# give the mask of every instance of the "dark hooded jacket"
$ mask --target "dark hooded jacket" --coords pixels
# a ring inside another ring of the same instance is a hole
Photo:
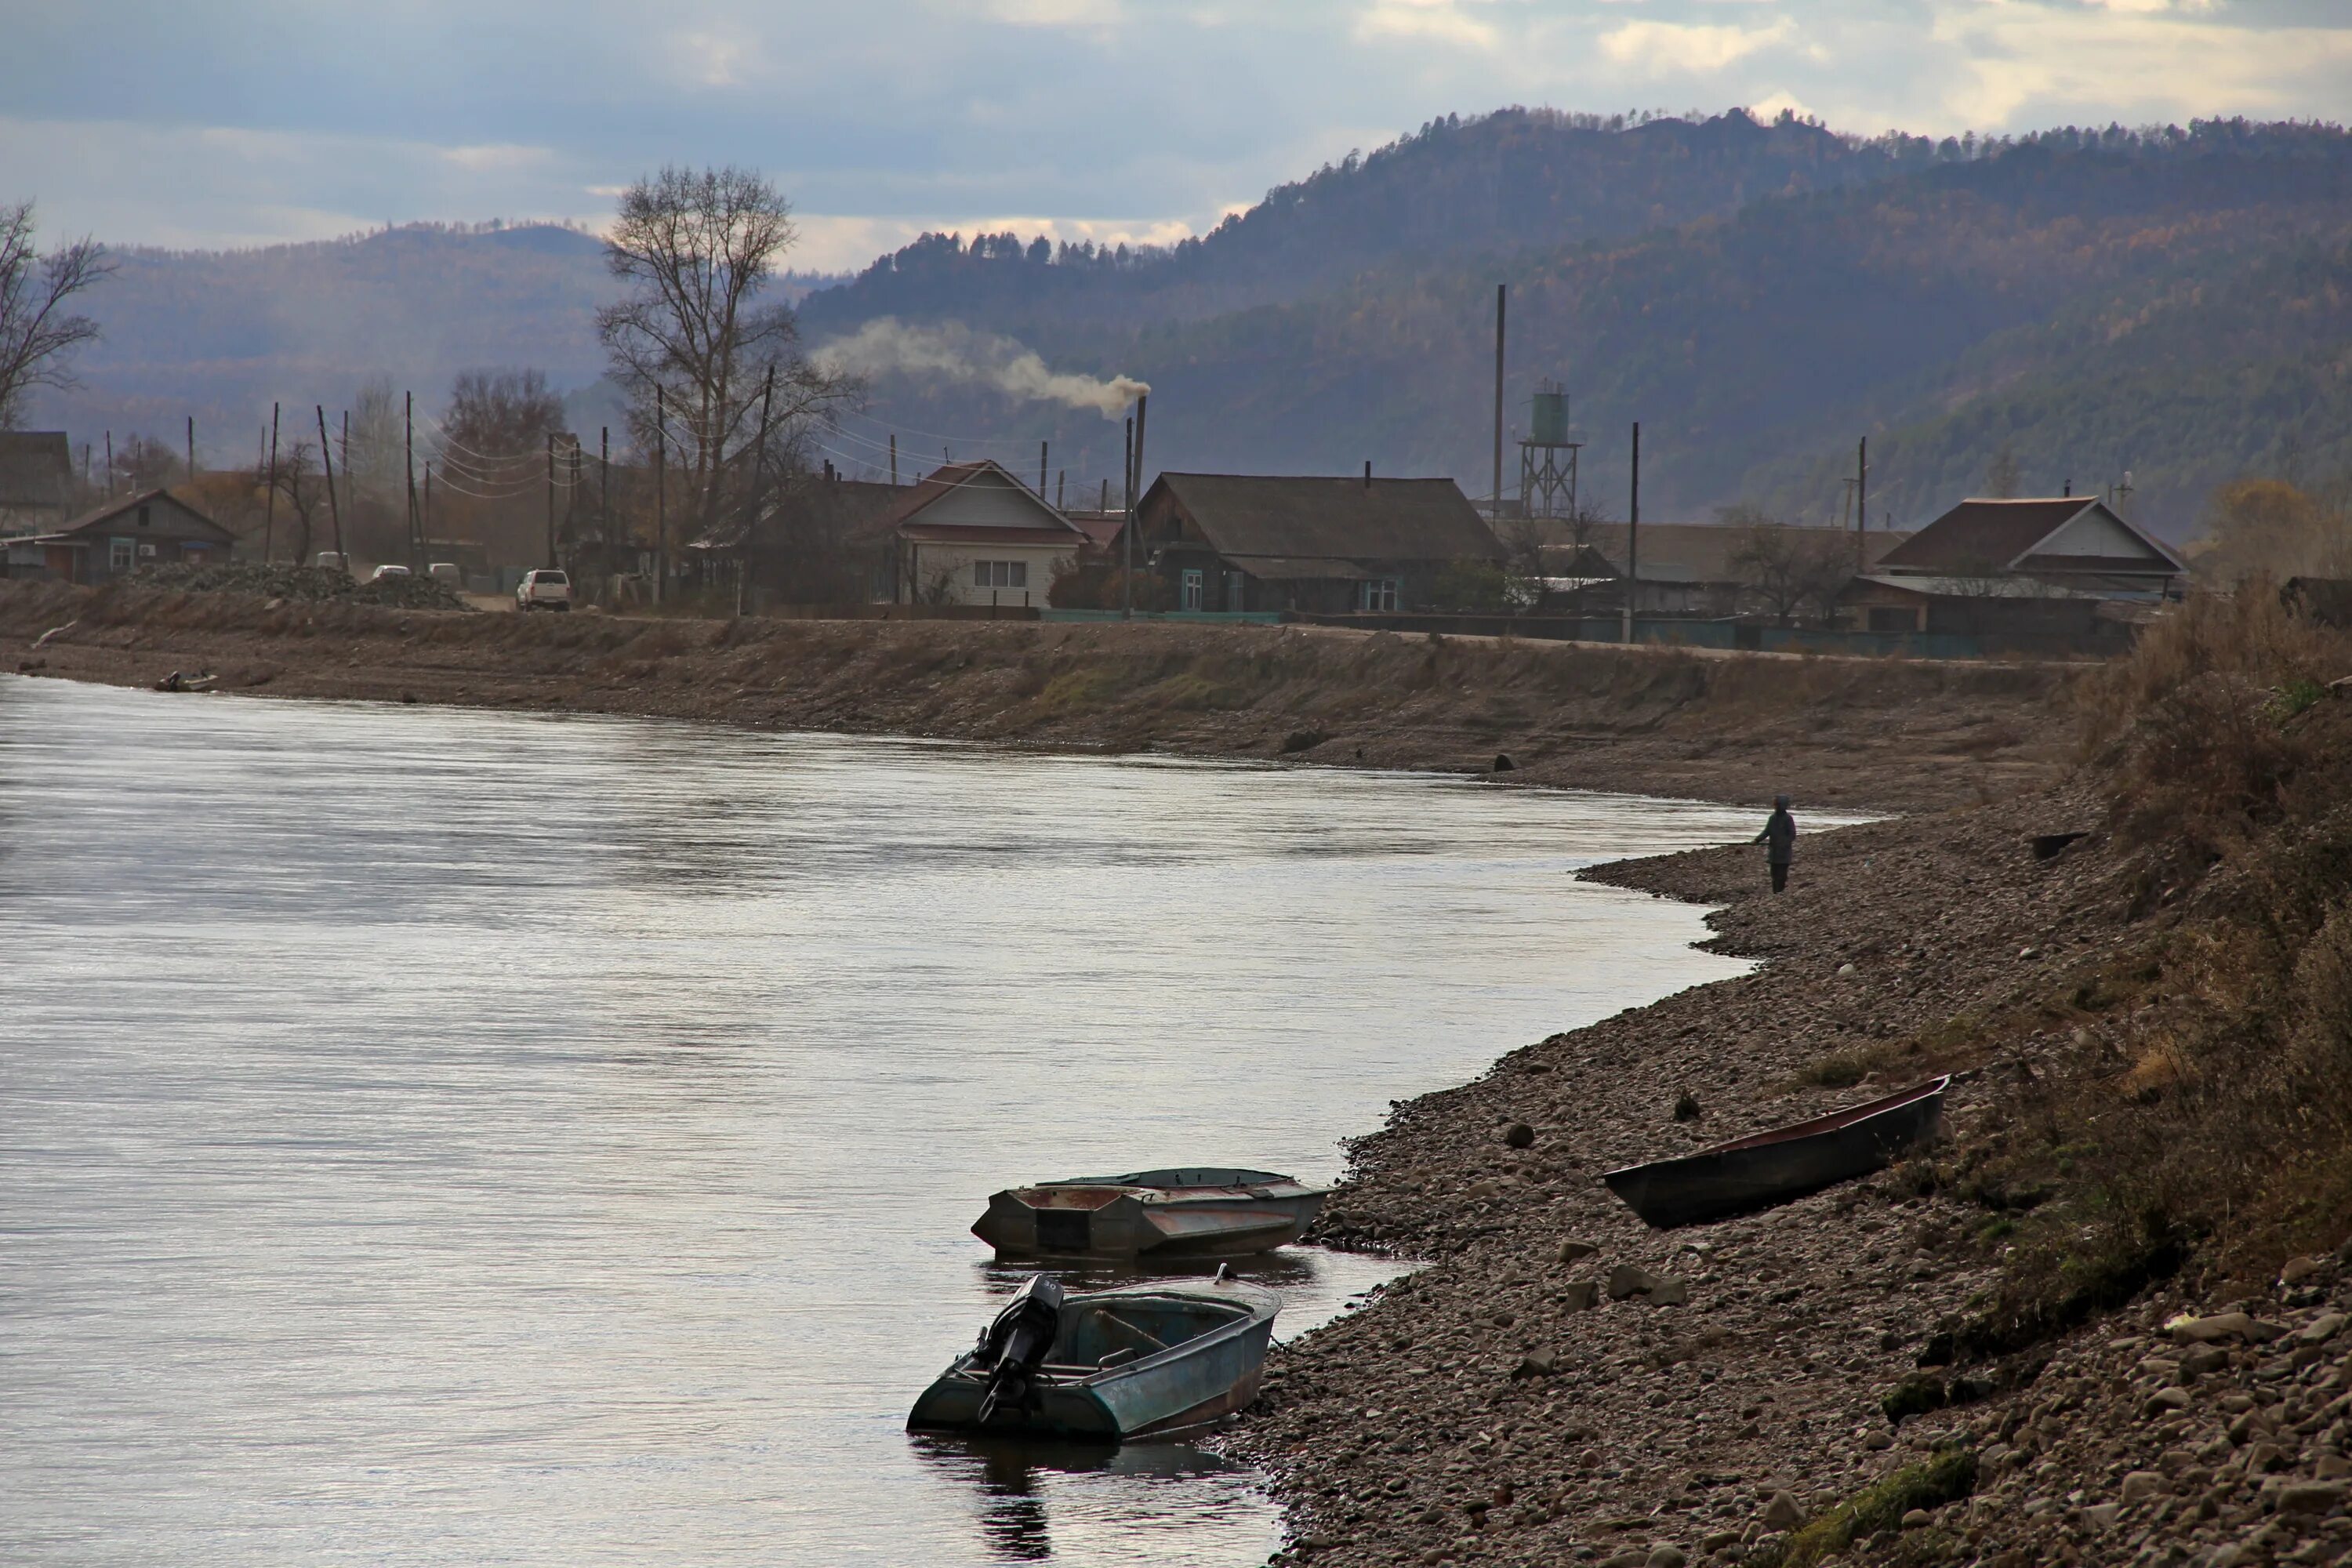
[[[1780,865],[1790,864],[1797,829],[1792,816],[1785,805],[1776,805],[1763,830],[1755,841],[1766,844],[1768,847],[1768,863]]]

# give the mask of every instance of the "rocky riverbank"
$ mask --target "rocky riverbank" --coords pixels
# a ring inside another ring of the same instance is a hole
[[[0,670],[149,687],[176,669],[226,692],[658,715],[761,727],[905,733],[1076,750],[1139,750],[1343,765],[1493,772],[1507,758],[1515,782],[1756,803],[1786,789],[1810,805],[1909,810],[2002,796],[2052,779],[2072,760],[2074,668],[1798,658],[1267,626],[879,621],[703,621],[580,615],[458,614],[226,594],[0,583]]]
[[[2343,884],[2297,892],[2325,865],[2294,821],[2334,809],[2352,746],[2352,700],[2321,698],[2308,676],[2222,681],[2230,648],[2162,648],[2106,685],[2120,712],[2099,765],[2062,787],[1804,838],[1789,893],[1769,895],[1757,849],[1718,849],[1601,868],[1617,885],[1715,903],[1716,947],[1762,961],[1757,970],[1513,1052],[1479,1081],[1398,1106],[1388,1126],[1360,1142],[1320,1239],[1431,1260],[1359,1312],[1278,1352],[1265,1403],[1232,1441],[1274,1471],[1297,1528],[1281,1563],[1803,1565],[1831,1556],[1891,1563],[2335,1563],[2352,1550],[2346,1500],[2352,1363],[2342,1243],[2352,1216],[2329,1200],[2347,1147],[2340,1095],[2305,1095],[2300,1121],[2221,1075],[2269,1076],[2239,1001],[2264,973],[2303,976],[2267,1005],[2309,1038],[2320,1085],[2344,1080],[2336,969],[2312,982]],[[1671,1155],[1948,1072],[1948,1138],[1890,1170],[1752,1216],[1664,1234],[1646,1227],[1596,1179],[1605,1169]],[[2149,788],[2210,803],[2209,816],[2132,826]],[[2340,643],[2304,642],[2303,669],[2352,658]],[[2293,1237],[2332,1249],[2278,1265]]]

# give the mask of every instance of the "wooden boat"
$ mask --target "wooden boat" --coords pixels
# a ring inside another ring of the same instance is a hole
[[[1687,1156],[1608,1172],[1602,1180],[1652,1226],[1665,1229],[1767,1207],[1885,1167],[1896,1154],[1933,1135],[1939,1122],[1948,1075],[1880,1099],[1708,1148]]]
[[[1234,1168],[1169,1168],[1108,1176],[1068,1179],[997,1192],[971,1230],[1004,1258],[1071,1257],[1132,1258],[1143,1254],[1221,1257],[1267,1251],[1299,1239],[1329,1191],[1275,1173]]]
[[[1214,1280],[1144,1284],[1065,1297],[1052,1275],[1034,1276],[991,1324],[973,1351],[958,1359],[920,1395],[908,1417],[908,1429],[1100,1440],[1157,1436],[1195,1426],[1246,1407],[1256,1398],[1279,1296],[1226,1277],[1222,1269]]]

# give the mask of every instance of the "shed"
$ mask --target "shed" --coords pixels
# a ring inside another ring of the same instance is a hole
[[[1962,634],[2099,650],[2114,647],[2145,610],[2178,595],[2189,570],[2178,553],[2096,498],[1966,499],[1880,559],[1873,570],[1855,578],[1841,599],[1873,630]]]

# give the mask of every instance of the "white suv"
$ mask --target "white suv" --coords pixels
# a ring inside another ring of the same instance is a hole
[[[537,569],[526,574],[516,588],[517,608],[527,611],[536,608],[568,611],[571,599],[571,587],[566,574],[561,570]]]

